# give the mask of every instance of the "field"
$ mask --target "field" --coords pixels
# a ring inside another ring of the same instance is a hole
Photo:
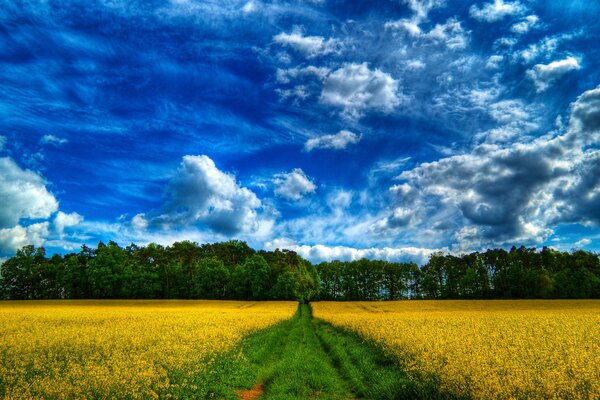
[[[239,399],[258,394],[261,400],[358,399],[472,398],[477,399],[600,399],[600,300],[571,301],[422,301],[368,302],[313,302],[310,306],[293,302],[192,301],[105,301],[0,301],[0,398],[13,399],[38,398],[64,399],[85,398],[110,399],[197,398]]]
[[[16,302],[0,302],[0,398],[158,398],[173,398],[190,397],[190,393],[208,393],[204,377],[210,375],[215,356],[232,348],[243,337],[253,331],[292,317],[297,309],[297,302],[164,301],[52,301]]]
[[[600,399],[600,301],[593,300],[571,301],[532,301],[407,301],[376,303],[370,302],[335,303],[331,302],[312,303],[314,316],[332,324],[358,333],[384,347],[385,351],[396,356],[400,367],[404,369],[412,379],[426,385],[435,385],[443,395],[457,397],[513,399],[518,398],[547,399]]]

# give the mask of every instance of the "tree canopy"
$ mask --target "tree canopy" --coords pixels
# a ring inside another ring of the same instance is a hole
[[[255,251],[244,242],[234,241],[200,245],[190,241],[177,242],[170,246],[151,244],[144,246],[130,245],[124,248],[112,241],[107,244],[100,242],[96,248],[82,246],[79,252],[48,257],[43,247],[25,246],[0,266],[0,299],[226,299],[249,300],[394,300],[412,298],[435,299],[594,298],[600,298],[600,260],[597,254],[584,251],[562,252],[545,247],[541,250],[521,247],[509,250],[495,249],[458,256],[434,253],[427,264],[419,268],[416,264],[363,259],[354,261],[332,261],[314,265],[290,250]]]

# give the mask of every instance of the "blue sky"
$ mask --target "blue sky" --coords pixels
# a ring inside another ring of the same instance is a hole
[[[289,248],[314,261],[365,257],[423,262],[435,250],[458,252],[517,245],[600,251],[600,18],[600,5],[594,2],[404,0],[348,2],[330,0],[296,1],[61,1],[2,1],[0,11],[0,257],[6,257],[25,244],[43,245],[52,252],[74,251],[84,243],[113,240],[122,245],[151,242],[244,240],[257,249]]]

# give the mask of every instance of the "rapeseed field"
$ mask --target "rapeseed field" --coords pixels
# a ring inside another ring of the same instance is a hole
[[[0,398],[12,399],[37,398],[69,399],[78,398],[116,398],[139,399],[188,397],[190,393],[202,392],[203,378],[213,373],[211,369],[220,354],[231,349],[242,337],[255,330],[264,328],[292,317],[297,308],[297,302],[179,301],[52,301],[0,302]]]
[[[390,302],[325,302],[313,303],[313,315],[332,324],[355,332],[383,346],[386,351],[398,357],[399,366],[407,371],[414,380],[436,386],[443,395],[481,399],[600,399],[600,300],[581,300],[549,301],[545,300],[487,301],[410,301]]]

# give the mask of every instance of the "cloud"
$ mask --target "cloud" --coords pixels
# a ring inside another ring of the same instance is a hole
[[[529,15],[521,21],[512,25],[511,31],[517,34],[525,34],[537,25],[539,18],[535,15]]]
[[[309,139],[304,146],[305,150],[310,152],[315,149],[327,149],[342,150],[348,147],[349,145],[358,143],[360,140],[360,136],[352,132],[346,130],[342,130],[334,135],[325,135],[318,137]]]
[[[275,175],[273,182],[275,185],[275,189],[274,193],[278,196],[293,200],[300,200],[307,194],[312,193],[316,190],[316,186],[312,180],[308,177],[305,174],[300,168],[296,168],[288,173],[283,173]]]
[[[242,8],[242,10],[245,14],[249,14],[254,12],[258,10],[257,4],[253,1],[248,1]]]
[[[186,155],[183,159],[174,178],[172,178],[167,187],[168,200],[158,216],[153,217],[148,221],[152,225],[158,225],[166,229],[179,228],[191,225],[206,227],[217,233],[229,236],[243,232],[255,231],[258,227],[258,217],[257,210],[262,206],[261,202],[252,191],[239,185],[236,180],[234,175],[224,172],[218,169],[212,159],[205,155],[198,156]],[[143,223],[143,216],[138,214],[131,223],[139,228]]]
[[[462,49],[466,48],[469,38],[468,33],[462,27],[461,23],[456,18],[452,18],[447,20],[444,24],[436,24],[434,28],[423,36],[426,38],[443,43],[450,49]]]
[[[581,132],[584,134],[579,136],[580,140],[583,138],[587,139],[581,144],[584,146],[600,142],[600,86],[595,89],[587,91],[580,95],[577,99],[571,106],[571,117],[569,123],[571,132]]]
[[[399,177],[403,184],[392,188],[400,194],[395,203],[397,207],[412,210],[418,210],[419,220],[424,221],[430,226],[438,226],[451,236],[455,245],[465,247],[499,245],[510,243],[541,243],[553,233],[552,227],[562,223],[600,224],[600,152],[592,147],[600,144],[600,87],[583,93],[572,105],[569,129],[563,134],[552,133],[523,143],[510,143],[504,146],[496,144],[480,144],[470,152],[445,158],[429,163],[424,163],[413,169],[402,173]],[[395,218],[393,213],[387,218]]]
[[[146,230],[148,228],[149,224],[144,213],[141,213],[134,216],[131,221],[131,224],[134,229],[140,231]]]
[[[489,23],[501,20],[508,16],[520,14],[525,11],[525,7],[517,1],[513,2],[505,2],[502,0],[494,0],[494,3],[487,3],[480,8],[473,4],[469,10],[471,17],[479,21],[487,22]]]
[[[273,40],[280,45],[290,47],[309,58],[330,54],[338,51],[341,45],[340,41],[336,39],[329,39],[325,40],[322,36],[304,36],[302,32],[301,28],[296,28],[290,34],[282,32],[272,38]]]
[[[314,263],[337,260],[346,261],[352,261],[364,258],[376,260],[383,260],[393,262],[414,262],[418,264],[423,265],[428,262],[429,256],[434,252],[441,250],[415,247],[406,247],[392,248],[388,247],[376,248],[356,248],[343,246],[311,245],[300,245],[290,239],[282,238],[278,238],[264,244],[265,250],[286,249],[291,250]]]
[[[17,225],[11,228],[6,228],[0,229],[0,253],[7,254],[12,253],[26,245],[42,246],[45,242],[45,238],[49,235],[48,222],[44,222],[40,223],[36,223],[26,226]]]
[[[83,217],[75,212],[69,214],[59,211],[56,215],[54,221],[54,226],[57,233],[59,237],[63,237],[65,228],[75,226],[79,224],[83,221]]]
[[[580,248],[584,247],[588,245],[593,242],[591,240],[587,238],[584,238],[578,241],[574,244],[575,248]]]
[[[0,208],[0,228],[14,227],[23,219],[47,219],[58,210],[58,203],[54,196],[47,190],[45,182],[42,177],[33,171],[21,169],[12,159],[5,157],[0,159],[0,202],[2,205]]]
[[[308,66],[300,68],[298,67],[294,68],[282,69],[278,69],[276,73],[276,79],[278,83],[285,84],[289,83],[293,79],[316,77],[322,80],[329,74],[330,70],[328,68],[322,67]]]
[[[53,145],[56,146],[60,146],[68,142],[68,140],[63,138],[60,138],[54,135],[45,135],[40,139],[40,143],[45,144]]]
[[[564,59],[552,62],[546,65],[540,64],[535,65],[533,69],[527,71],[527,75],[535,84],[537,92],[543,92],[556,80],[571,71],[578,70],[581,68],[579,62],[576,58],[570,56]]]
[[[554,56],[557,50],[564,42],[572,40],[581,35],[577,32],[571,32],[569,33],[563,33],[544,37],[536,43],[532,43],[524,49],[513,54],[514,59],[519,57],[526,63],[530,63],[536,59],[541,58],[545,60],[551,60]],[[514,39],[512,44],[516,43],[516,39]]]
[[[7,142],[7,138],[4,136],[0,136],[0,151],[3,151],[5,147]]]
[[[375,110],[383,112],[390,112],[400,104],[402,96],[399,92],[399,83],[388,74],[378,69],[371,70],[366,63],[359,64],[353,63],[347,63],[327,76],[324,82],[320,98],[322,103],[342,108],[347,116],[357,117],[367,110]]]
[[[455,18],[450,18],[442,24],[436,24],[430,31],[424,32],[419,25],[423,22],[419,19],[402,19],[395,21],[386,22],[383,26],[387,29],[400,30],[404,31],[414,38],[426,41],[428,43],[434,43],[441,44],[452,50],[460,50],[467,47],[469,40],[470,32],[465,30],[460,22]]]

